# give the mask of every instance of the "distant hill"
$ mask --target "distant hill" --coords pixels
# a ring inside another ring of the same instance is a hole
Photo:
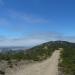
[[[38,60],[42,60],[47,58],[51,56],[51,55],[54,51],[54,50],[58,49],[57,50],[60,48],[64,48],[63,49],[61,52],[61,56],[60,57],[62,58],[59,58],[63,61],[59,62],[59,67],[60,75],[75,75],[75,43],[73,43],[65,41],[49,41],[51,42],[47,42],[34,47],[28,50],[27,51],[29,59]]]
[[[3,52],[3,56],[5,56],[6,58],[3,57],[2,59],[6,59],[8,57],[10,57],[8,59],[24,59],[29,60],[40,61],[45,59],[51,56],[51,55],[54,51],[54,50],[58,49],[57,50],[60,48],[65,48],[73,46],[72,47],[72,48],[75,47],[75,43],[71,43],[66,41],[49,41],[51,42],[47,42],[31,48],[30,49],[26,49],[23,47],[24,48],[20,47],[21,48],[17,47],[3,48],[1,49],[3,49],[1,55]],[[14,49],[19,49],[17,50],[12,50]],[[7,55],[7,56],[6,56],[6,55]]]

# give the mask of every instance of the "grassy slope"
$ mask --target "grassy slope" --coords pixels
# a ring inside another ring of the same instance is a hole
[[[23,51],[15,53],[11,52],[13,51],[8,52],[5,54],[0,54],[0,59],[3,60],[7,60],[10,62],[8,63],[12,63],[10,61],[11,59],[22,60],[28,60],[41,61],[51,56],[51,55],[54,51],[56,49],[61,48],[65,49],[61,52],[61,57],[63,61],[61,62],[59,66],[61,67],[61,71],[65,74],[63,75],[75,75],[75,43],[71,43],[64,41],[57,41],[53,42],[49,42],[42,44],[38,46],[36,46],[30,49],[25,52]]]
[[[64,49],[61,53],[62,62],[60,64],[61,70],[64,74],[65,75],[75,75],[75,46],[70,46],[73,44],[69,44],[71,45],[64,47]]]
[[[9,60],[13,59],[20,60],[29,60],[40,61],[45,59],[50,56],[51,56],[51,55],[56,48],[56,47],[57,46],[52,43],[49,42],[42,44],[34,47],[30,49],[25,52],[23,51],[17,52],[9,51],[3,54],[0,54],[0,60]]]

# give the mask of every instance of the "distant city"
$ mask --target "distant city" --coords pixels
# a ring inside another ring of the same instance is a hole
[[[31,47],[27,47],[17,46],[10,46],[8,47],[0,47],[0,52],[3,52],[11,50],[14,51],[21,50],[25,50]]]

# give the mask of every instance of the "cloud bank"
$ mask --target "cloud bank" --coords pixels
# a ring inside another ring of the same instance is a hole
[[[59,33],[50,32],[48,33],[42,33],[35,35],[31,35],[27,37],[15,38],[10,39],[6,38],[2,38],[4,37],[0,36],[1,37],[0,40],[0,46],[22,46],[29,47],[37,45],[45,42],[52,41],[60,40],[64,41],[75,42],[75,37],[73,36],[63,36]]]

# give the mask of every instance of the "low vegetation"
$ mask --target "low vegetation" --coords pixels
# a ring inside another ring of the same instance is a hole
[[[32,48],[25,51],[18,51],[16,52],[11,50],[6,52],[7,53],[1,53],[0,56],[0,60],[4,60],[8,61],[13,60],[19,60],[17,61],[23,60],[27,60],[40,61],[45,59],[49,57],[50,55],[51,57],[51,55],[55,49],[54,50],[55,46],[52,44],[51,43],[51,47],[49,43],[45,43],[43,44],[42,44],[38,46],[36,46]]]
[[[0,75],[5,75],[5,72],[0,70]]]
[[[75,75],[75,44],[70,43],[69,46],[65,46],[63,51],[61,52],[61,56],[62,62],[60,62],[59,66],[61,67],[59,69],[61,72],[62,73],[65,75]]]
[[[71,43],[64,41],[53,41],[51,42],[44,43],[40,45],[39,45],[25,51],[18,51],[16,52],[11,50],[6,52],[7,53],[0,53],[0,60],[5,60],[9,62],[7,63],[11,64],[8,66],[12,67],[12,63],[11,60],[17,60],[18,61],[23,60],[27,60],[40,61],[44,60],[51,56],[54,51],[60,49],[58,48],[63,48],[63,50],[61,52],[61,60],[62,60],[59,64],[59,69],[62,74],[60,75],[64,74],[62,75],[75,75],[75,43]]]

